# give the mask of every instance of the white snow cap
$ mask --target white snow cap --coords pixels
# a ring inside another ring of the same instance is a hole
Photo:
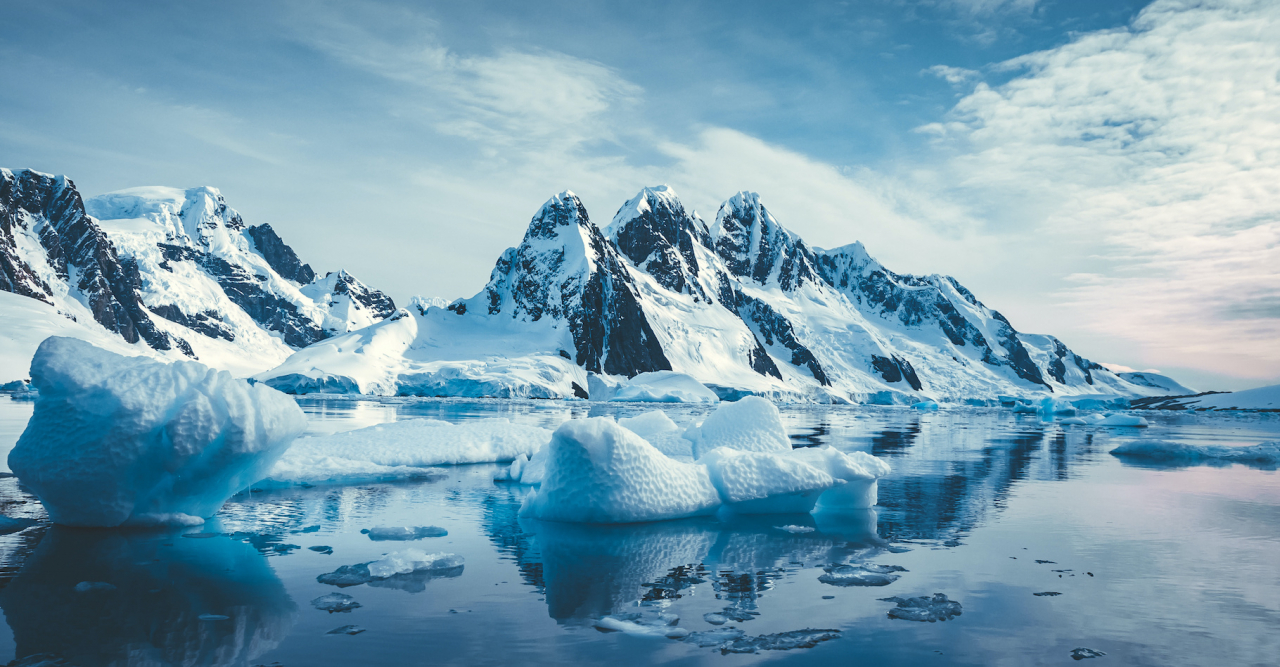
[[[74,526],[114,527],[125,523],[192,522],[213,515],[227,498],[264,476],[306,426],[304,414],[292,399],[269,387],[251,384],[195,362],[162,363],[139,357],[125,357],[72,338],[50,337],[41,344],[32,362],[31,377],[39,393],[32,418],[8,460],[10,467],[45,505],[53,522]]]

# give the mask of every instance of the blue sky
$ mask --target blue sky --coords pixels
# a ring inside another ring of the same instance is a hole
[[[89,195],[137,185],[216,186],[250,223],[269,222],[319,271],[344,267],[403,302],[409,295],[468,296],[479,290],[502,249],[517,242],[530,216],[548,196],[568,187],[578,193],[599,225],[642,186],[667,182],[710,222],[720,202],[742,189],[758,191],[780,220],[815,245],[829,247],[862,240],[873,255],[898,272],[952,274],[1024,331],[1053,333],[1093,360],[1168,372],[1196,388],[1240,388],[1280,382],[1280,41],[1280,3],[1252,0],[1121,2],[1018,0],[963,0],[795,3],[634,3],[0,2],[6,19],[0,25],[0,165],[68,174]]]

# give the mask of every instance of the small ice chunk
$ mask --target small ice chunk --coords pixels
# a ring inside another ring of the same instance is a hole
[[[569,420],[558,428],[547,446],[545,475],[540,488],[525,499],[520,515],[544,520],[591,523],[625,523],[682,518],[713,513],[720,504],[720,498],[704,466],[676,461],[665,456],[637,435],[607,417]]]
[[[44,504],[53,522],[70,526],[112,527],[127,523],[155,523],[168,520],[211,517],[226,499],[263,477],[307,425],[302,411],[291,398],[264,385],[248,383],[195,362],[162,363],[141,357],[125,357],[72,338],[51,337],[42,342],[32,361],[31,376],[39,394],[25,432],[8,456],[9,467]]]
[[[383,579],[399,574],[426,571],[440,571],[463,567],[464,559],[460,556],[448,553],[434,553],[428,554],[422,551],[414,549],[406,549],[400,551],[389,553],[382,558],[367,564],[370,576],[376,579]]]
[[[627,381],[618,388],[609,401],[681,403],[719,403],[718,396],[695,378],[686,374],[670,371],[656,371],[640,374]]]
[[[910,598],[903,598],[897,596],[879,599],[883,601],[894,602],[898,605],[887,613],[890,618],[910,621],[929,622],[945,621],[962,614],[962,608],[960,602],[948,600],[946,595],[938,593],[931,597],[925,596]]]
[[[81,581],[73,589],[78,593],[94,593],[109,592],[117,590],[117,587],[107,582],[99,582]]]
[[[742,451],[759,452],[791,452],[792,446],[776,406],[765,398],[749,396],[735,402],[721,404],[693,434],[693,455],[699,459],[707,453],[721,447]]]
[[[1100,421],[1096,422],[1097,426],[1120,427],[1147,427],[1149,425],[1146,419],[1142,417],[1134,415],[1120,414],[1116,413],[1108,416]]]
[[[340,593],[328,593],[312,600],[311,604],[314,608],[331,613],[338,613],[349,612],[362,606],[352,596]]]
[[[1013,406],[1013,412],[1016,414],[1034,414],[1038,413],[1038,408],[1035,406],[1028,403],[1019,402]]]
[[[725,616],[717,612],[708,612],[703,615],[704,621],[712,625],[724,625],[728,620]]]
[[[721,447],[706,453],[698,462],[706,465],[711,480],[726,505],[742,514],[806,513],[812,510],[822,492],[843,482],[793,456],[755,451],[743,451]]]
[[[903,572],[907,570],[899,566],[892,566],[869,564],[850,565],[844,564],[830,565],[824,568],[824,574],[818,577],[821,583],[837,586],[851,586],[872,587],[885,586],[898,580],[900,576],[895,572]]]
[[[1095,650],[1089,648],[1079,647],[1074,649],[1069,653],[1074,660],[1090,659],[1108,655],[1104,652]]]
[[[925,400],[912,404],[912,409],[923,411],[937,411],[939,408],[939,404],[932,400]]]
[[[448,535],[448,531],[444,528],[433,526],[412,527],[404,526],[380,526],[361,531],[367,534],[370,539],[376,541],[410,541],[433,537],[442,537]]]
[[[1241,463],[1267,466],[1280,464],[1280,441],[1266,442],[1251,446],[1196,445],[1155,440],[1151,441],[1138,440],[1124,444],[1110,451],[1113,456],[1167,463],[1182,463],[1191,464],[1205,462]]]
[[[840,637],[842,631],[833,629],[807,629],[739,638],[723,643],[720,648],[722,654],[737,653],[755,653],[761,650],[788,650],[804,648],[811,648],[822,642],[832,640]]]
[[[1090,423],[1090,422],[1080,417],[1066,417],[1068,418],[1061,419],[1058,423],[1065,425],[1086,425]]]
[[[663,623],[645,623],[641,618],[622,618],[607,616],[598,620],[593,624],[595,628],[603,632],[622,632],[628,634],[646,636],[668,636],[671,628]]]
[[[789,533],[796,534],[810,533],[816,530],[813,526],[788,525],[784,525],[782,526],[775,526],[775,529],[781,530]]]
[[[367,631],[363,628],[356,625],[345,625],[326,632],[327,635],[356,635]]]

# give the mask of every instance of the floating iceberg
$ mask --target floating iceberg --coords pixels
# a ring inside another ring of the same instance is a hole
[[[693,434],[693,455],[698,458],[716,448],[723,447],[743,451],[790,453],[792,447],[781,420],[781,416],[776,406],[767,399],[751,396],[735,402],[720,405]]]
[[[865,563],[856,565],[838,564],[824,568],[824,574],[819,576],[819,581],[825,584],[844,587],[854,586],[863,587],[874,587],[885,586],[901,578],[896,572],[903,572],[907,570],[900,566],[869,564]]]
[[[1267,466],[1280,465],[1280,442],[1265,442],[1257,445],[1240,447],[1205,445],[1196,445],[1159,441],[1134,441],[1122,445],[1110,451],[1112,455],[1122,458],[1138,459],[1161,463],[1184,464],[1190,465],[1200,463],[1237,463]]]
[[[812,510],[822,492],[844,482],[796,458],[764,452],[746,452],[723,447],[712,450],[698,460],[707,467],[710,477],[726,506],[741,514],[806,513]]]
[[[716,403],[720,400],[716,394],[690,375],[669,371],[655,371],[637,375],[619,387],[608,400],[613,401],[682,403]]]
[[[124,357],[73,338],[50,337],[41,344],[32,362],[31,375],[39,395],[25,432],[9,455],[9,466],[44,504],[54,522],[67,525],[107,527],[130,523],[198,523],[215,513],[230,496],[262,478],[306,426],[304,415],[292,399],[268,387],[252,384],[194,362],[163,363],[139,357]]]
[[[830,447],[795,449],[791,456],[825,472],[836,480],[844,482],[825,491],[818,500],[818,506],[825,509],[849,510],[870,508],[876,505],[878,500],[878,479],[891,473],[890,465],[881,459],[863,452],[845,453]]]
[[[504,419],[488,419],[456,424],[430,419],[412,419],[327,436],[300,438],[270,471],[267,483],[277,485],[350,483],[428,477],[441,474],[428,468],[434,466],[479,463],[506,462],[532,455],[550,440],[551,431],[537,427],[513,424]]]
[[[1112,414],[1099,421],[1093,423],[1098,426],[1123,427],[1147,427],[1149,425],[1146,419],[1140,416],[1123,414]]]
[[[704,466],[676,461],[665,456],[640,437],[608,418],[589,418],[565,422],[555,432],[546,448],[546,471],[539,490],[527,498],[521,509],[521,515],[544,520],[591,523],[625,523],[673,519],[713,513],[720,504],[720,498]]]
[[[684,437],[684,430],[659,409],[634,417],[618,419],[618,424],[640,436],[664,454],[672,458],[693,460],[692,442]]]
[[[332,572],[317,576],[317,582],[342,588],[364,584],[375,585],[382,580],[391,580],[409,575],[422,574],[428,577],[448,577],[460,574],[464,565],[464,559],[454,554],[444,553],[435,553],[429,554],[416,549],[407,549],[387,554],[378,560],[352,565],[345,565]],[[392,580],[390,587],[400,587]],[[423,583],[415,579],[410,584]]]

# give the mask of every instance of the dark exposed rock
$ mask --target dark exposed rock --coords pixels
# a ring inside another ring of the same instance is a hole
[[[214,311],[208,311],[187,315],[177,305],[167,304],[149,308],[151,312],[173,322],[180,324],[201,334],[213,338],[221,338],[228,341],[232,341],[236,338],[234,332],[226,324],[218,313]]]
[[[396,312],[396,307],[392,299],[382,292],[368,287],[343,270],[326,274],[325,279],[333,281],[332,294],[337,295],[346,295],[355,303],[371,312],[375,319],[386,319]]]
[[[733,275],[764,285],[774,280],[783,291],[792,291],[805,283],[817,280],[814,255],[801,239],[782,227],[760,202],[757,193],[739,192],[722,205],[717,216],[717,232],[714,249]]]
[[[770,305],[763,301],[740,292],[736,295],[737,311],[739,315],[752,331],[759,343],[761,339],[766,346],[779,345],[790,351],[790,364],[808,368],[816,380],[823,386],[830,386],[831,382],[812,352],[797,339],[790,321],[773,309]]]
[[[269,224],[246,227],[245,234],[251,238],[257,251],[279,275],[302,285],[311,283],[315,278],[315,274],[309,265],[302,263],[292,248],[283,242]]]

